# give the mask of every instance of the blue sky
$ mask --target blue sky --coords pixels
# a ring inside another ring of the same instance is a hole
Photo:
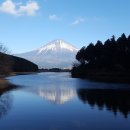
[[[95,43],[98,40],[104,41],[114,35],[118,38],[123,32],[129,35],[130,33],[130,0],[0,0],[0,42],[4,43],[9,49],[13,53],[19,53],[23,52],[30,51],[37,48],[42,46],[50,41],[57,39],[63,39],[74,45],[79,48],[83,46],[87,46],[91,42]]]

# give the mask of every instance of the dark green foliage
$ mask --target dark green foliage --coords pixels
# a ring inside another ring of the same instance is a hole
[[[115,41],[115,36],[112,36],[112,38],[107,40],[103,43],[101,41],[97,41],[97,42],[95,45],[91,43],[86,47],[81,48],[78,53],[77,52],[76,58],[79,62],[79,64],[78,65],[74,65],[71,72],[73,77],[88,77],[88,76],[91,72],[94,73],[103,72],[105,73],[110,72],[114,73],[119,74],[119,72],[124,75],[130,71],[130,36],[128,36],[128,39],[124,33],[116,40]]]
[[[85,54],[84,56],[85,52],[85,47],[82,47],[80,51],[77,53],[76,58],[76,59],[82,63],[84,63],[85,59]]]

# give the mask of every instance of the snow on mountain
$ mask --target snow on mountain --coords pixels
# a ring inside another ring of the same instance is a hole
[[[27,59],[35,63],[40,67],[38,68],[71,68],[73,63],[75,60],[75,56],[78,50],[78,49],[73,46],[70,44],[62,40],[55,40],[45,45],[44,46],[32,51],[20,54],[17,54],[17,56]]]
[[[61,87],[63,88],[55,87],[51,87],[53,88],[47,87],[49,88],[40,88],[38,92],[37,91],[37,95],[38,95],[43,98],[53,103],[58,104],[64,104],[64,103],[69,101],[74,98],[76,94],[75,90],[74,90],[71,88]]]

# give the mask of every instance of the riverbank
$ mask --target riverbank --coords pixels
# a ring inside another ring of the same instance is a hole
[[[0,78],[0,93],[1,91],[2,90],[8,87],[8,81],[2,78],[1,80]]]
[[[18,88],[17,87],[17,86],[10,83],[5,79],[1,78],[3,79],[0,78],[0,96],[4,93],[10,90]]]
[[[113,71],[104,71],[98,70],[100,71],[95,70],[97,71],[89,71],[81,73],[73,74],[72,75],[73,78],[78,78],[87,79],[98,82],[102,82],[117,83],[130,83],[130,72],[122,72],[118,71],[120,72],[115,71],[111,72]]]
[[[0,75],[0,80],[4,80],[6,77],[19,75],[24,75],[35,74],[39,72],[10,72],[12,73]]]
[[[15,89],[19,86],[15,86],[15,85],[8,82],[8,80],[6,80],[6,77],[14,76],[19,75],[24,75],[35,74],[38,72],[11,72],[10,74],[6,74],[0,75],[0,96],[3,92],[8,91],[14,89]]]

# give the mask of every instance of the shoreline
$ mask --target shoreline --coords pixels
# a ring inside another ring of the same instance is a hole
[[[94,82],[98,82],[113,83],[120,83],[124,84],[125,83],[130,84],[130,74],[126,73],[128,74],[120,73],[107,72],[103,72],[99,71],[101,72],[96,72],[90,73],[90,72],[84,75],[71,75],[72,78],[76,78],[89,80]],[[27,75],[39,73],[50,72],[55,72],[59,73],[66,72],[71,72],[69,71],[39,71],[35,72],[13,72],[7,75],[0,75],[0,81],[5,80],[6,82],[6,77],[12,76],[23,75]]]
[[[4,75],[0,75],[0,79],[5,79],[6,77],[19,75],[26,75],[38,73],[40,72],[12,72],[12,73]]]
[[[7,80],[5,78],[1,79],[0,77],[0,95],[3,94],[3,93],[13,89],[16,89],[18,87],[16,85],[12,84]]]
[[[38,72],[11,72],[13,73],[2,75],[0,75],[0,93],[3,93],[1,92],[6,91],[12,89],[16,87],[15,85],[10,83],[6,78],[12,76],[23,75],[27,75],[36,73]]]
[[[118,72],[119,73],[115,72],[103,72],[99,71],[101,72],[89,72],[83,75],[75,75],[77,74],[73,75],[72,74],[72,78],[79,78],[89,80],[96,82],[100,82],[111,83],[119,83],[126,84],[130,84],[130,75],[128,71],[128,73],[124,73]]]
[[[114,77],[106,76],[97,76],[99,77],[93,76],[87,76],[86,79],[97,82],[101,82],[110,83],[117,83],[126,84],[130,84],[130,78],[129,77],[125,77],[121,78],[120,77],[116,77],[112,76]]]

